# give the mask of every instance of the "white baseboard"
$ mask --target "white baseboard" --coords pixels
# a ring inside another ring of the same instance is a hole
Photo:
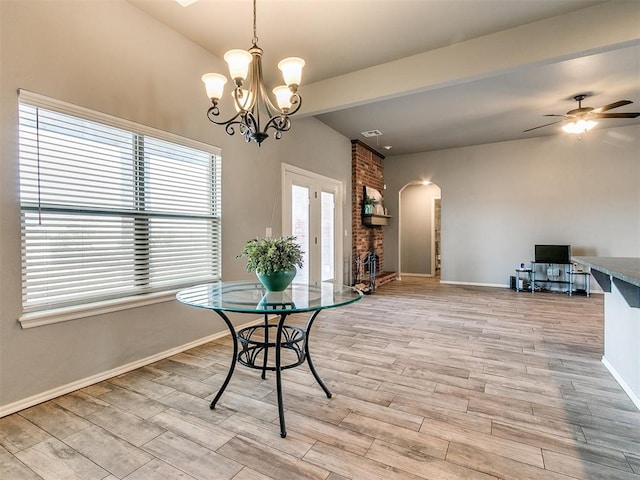
[[[510,288],[510,286],[505,284],[480,283],[474,282],[449,281],[440,280],[440,283],[447,284],[457,285],[478,286],[489,287],[506,288]]]
[[[629,386],[619,374],[610,362],[603,356],[601,361],[605,367],[612,375],[632,401],[638,410],[640,410],[640,398]]]
[[[510,285],[506,284],[479,283],[473,282],[448,281],[440,280],[440,283],[447,284],[457,285],[480,286],[490,287],[505,288],[511,288]],[[601,290],[591,290],[589,295],[598,294],[602,294],[605,293]],[[524,289],[523,292],[531,292],[527,289]],[[580,294],[573,296],[582,296]],[[557,293],[565,293],[559,291]]]
[[[220,332],[188,343],[153,355],[83,379],[78,380],[9,404],[0,406],[0,418],[41,403],[91,385],[128,372],[134,370],[193,348],[229,335],[227,328]],[[236,328],[236,331],[246,327],[254,325],[263,321],[261,318],[249,322]]]
[[[423,277],[432,278],[435,276],[433,274],[429,274],[413,273],[407,273],[403,272],[399,275],[402,276],[419,277]]]

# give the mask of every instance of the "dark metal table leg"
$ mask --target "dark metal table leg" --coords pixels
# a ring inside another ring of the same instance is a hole
[[[266,313],[264,316],[264,346],[263,367],[261,376],[262,380],[266,378],[266,370],[268,359],[268,353],[269,333],[268,320],[268,316]]]
[[[236,336],[236,332],[231,322],[227,316],[221,311],[215,311],[224,321],[231,334],[231,338],[233,343],[233,355],[231,363],[230,368],[224,381],[221,387],[213,400],[210,405],[210,409],[214,409],[216,404],[225,390],[231,378],[234,371],[238,355],[238,344]]]
[[[308,363],[311,371],[316,380],[326,394],[327,398],[331,398],[332,394],[319,375],[316,370],[312,361],[309,350],[309,337],[311,328],[314,321],[320,311],[315,311],[309,319],[306,326],[306,336],[304,346],[304,353]]]
[[[283,312],[280,316],[277,330],[275,352],[276,357],[275,361],[276,381],[277,395],[280,426],[280,434],[282,438],[286,437],[286,428],[285,424],[283,400],[282,390],[281,367],[281,340],[283,327],[287,314]]]

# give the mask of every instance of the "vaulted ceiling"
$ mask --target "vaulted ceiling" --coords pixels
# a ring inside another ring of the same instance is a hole
[[[257,35],[264,52],[263,63],[268,83],[277,84],[277,61],[287,56],[300,56],[306,60],[302,84],[303,108],[298,115],[312,115],[349,138],[359,139],[388,156],[563,133],[557,124],[523,133],[527,129],[557,120],[544,114],[562,114],[578,106],[572,97],[583,92],[589,95],[582,105],[597,107],[622,99],[635,102],[611,112],[640,111],[640,2],[633,0],[594,1],[586,0],[257,0]],[[200,0],[184,8],[172,0],[128,0],[133,4],[220,58],[231,48],[249,48],[252,37],[252,0]],[[638,119],[602,119],[596,129],[640,123]],[[379,129],[382,135],[365,139],[360,132]],[[208,106],[203,92],[203,109]],[[392,144],[391,151],[381,148]]]

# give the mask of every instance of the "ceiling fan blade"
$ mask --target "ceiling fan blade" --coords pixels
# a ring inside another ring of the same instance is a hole
[[[567,117],[566,115],[556,114],[546,114],[542,116],[546,116],[553,117],[551,116],[560,117]]]
[[[554,122],[543,125],[542,125],[528,129],[523,131],[523,133],[527,132],[541,128],[558,123],[562,122],[562,120],[561,120]]]
[[[626,113],[600,113],[595,115],[596,118],[635,118],[639,116],[640,116],[640,112],[630,112]]]
[[[633,103],[632,101],[626,100],[622,100],[607,105],[596,108],[592,110],[592,113],[598,113],[616,108]]]

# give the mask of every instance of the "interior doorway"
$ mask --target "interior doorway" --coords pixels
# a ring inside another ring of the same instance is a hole
[[[435,277],[439,277],[441,269],[441,191],[440,187],[430,182],[419,181],[407,184],[399,192],[399,257],[400,275]]]

